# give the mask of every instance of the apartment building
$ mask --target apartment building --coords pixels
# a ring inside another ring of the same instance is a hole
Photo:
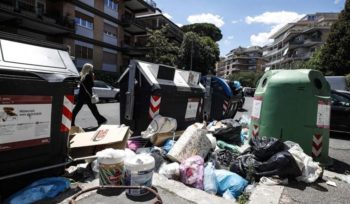
[[[257,72],[261,71],[265,61],[262,57],[262,55],[263,51],[261,47],[257,46],[253,46],[248,48],[240,47],[232,50],[227,54],[225,58],[221,60],[218,64],[217,71],[217,75],[225,78],[232,74],[236,72],[246,72],[248,71],[253,72]]]
[[[128,65],[130,59],[145,56],[147,49],[144,48],[145,43],[139,44],[142,40],[139,36],[147,36],[149,29],[159,28],[157,27],[147,26],[145,22],[154,20],[152,19],[138,20],[137,15],[144,16],[158,12],[155,2],[151,0],[2,0],[0,3],[0,19],[2,23],[0,26],[0,31],[17,34],[29,37],[36,40],[53,42],[65,45],[74,59],[78,69],[80,69],[84,63],[88,62],[93,64],[96,70],[100,70],[110,72],[122,72]],[[162,25],[164,19],[158,21],[158,25]]]
[[[0,31],[4,33],[18,34],[20,36],[35,38],[39,42],[54,42],[59,44],[63,44],[63,37],[68,35],[74,32],[75,24],[73,18],[63,15],[62,11],[63,7],[62,4],[55,2],[57,1],[35,0],[2,0],[0,3]]]
[[[263,52],[263,56],[266,61],[265,67],[270,69],[287,68],[293,68],[293,64],[297,62],[308,60],[316,49],[323,45],[327,38],[329,34],[331,26],[338,18],[338,13],[317,13],[307,15],[298,21],[294,23],[290,23],[285,26],[272,35],[270,38],[274,40],[273,43],[265,47]]]

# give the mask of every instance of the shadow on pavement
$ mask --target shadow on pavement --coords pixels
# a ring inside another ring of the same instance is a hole
[[[98,129],[98,125],[97,127],[91,127],[83,128],[83,129],[85,132],[94,131]]]
[[[346,163],[333,158],[332,157],[333,163],[333,165],[326,168],[326,170],[328,170],[336,173],[343,174],[349,174],[350,172],[350,165]]]
[[[126,194],[127,198],[133,201],[138,202],[144,202],[149,201],[155,198],[156,196],[152,193],[147,193],[146,195],[140,196],[133,196]],[[159,191],[154,187],[152,187],[153,190],[157,192]]]
[[[320,185],[321,183],[325,183],[326,181],[322,179],[320,179],[313,183],[309,184],[303,182],[299,182],[293,179],[290,179],[288,185],[286,185],[287,187],[297,189],[302,191],[306,189],[306,187],[310,187],[316,190],[323,192],[328,192],[328,189]]]
[[[350,134],[340,133],[330,132],[330,138],[345,140],[350,140]]]
[[[247,112],[249,110],[242,108],[237,110],[240,112]]]

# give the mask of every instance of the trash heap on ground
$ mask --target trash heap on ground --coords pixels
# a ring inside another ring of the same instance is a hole
[[[80,164],[67,169],[66,177],[76,180],[99,178],[100,185],[152,186],[153,171],[166,177],[183,183],[188,186],[206,191],[208,193],[221,196],[227,199],[236,200],[243,193],[251,193],[258,181],[265,183],[274,182],[285,184],[282,179],[289,178],[308,183],[315,182],[322,173],[322,169],[318,163],[313,161],[311,157],[305,154],[298,144],[290,141],[283,141],[273,138],[263,137],[249,138],[248,133],[249,120],[245,115],[238,121],[227,119],[219,121],[214,121],[208,124],[204,123],[195,123],[191,125],[184,131],[176,132],[176,119],[157,115],[143,133],[137,137],[129,137],[132,133],[127,126],[102,125],[96,132],[78,133],[71,140],[71,153],[77,155],[88,155],[95,151],[95,156],[83,158],[90,164]],[[127,189],[126,193],[133,196],[140,196],[146,194],[148,190],[140,189]],[[21,193],[17,193],[9,199],[17,199]],[[109,140],[110,134],[114,134],[114,140]],[[55,183],[62,184],[68,187],[63,181]],[[116,134],[121,136],[115,142]],[[88,141],[87,135],[93,140]],[[57,188],[63,192],[63,187]],[[89,145],[92,141],[94,145]]]

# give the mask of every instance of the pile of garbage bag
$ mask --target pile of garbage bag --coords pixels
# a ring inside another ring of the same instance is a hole
[[[282,141],[276,138],[260,137],[249,138],[248,133],[249,119],[245,115],[238,121],[227,119],[220,121],[213,121],[209,124],[203,123],[194,123],[183,132],[176,132],[177,120],[157,115],[140,137],[133,137],[128,140],[126,148],[122,150],[106,149],[101,151],[96,154],[97,159],[89,165],[93,171],[95,176],[99,176],[101,185],[112,184],[132,185],[127,178],[130,172],[122,176],[123,172],[127,172],[127,163],[135,170],[137,166],[145,162],[142,171],[156,172],[166,177],[183,183],[188,186],[206,191],[208,193],[220,196],[226,199],[235,200],[244,192],[251,192],[257,182],[270,182],[269,177],[290,178],[307,183],[315,182],[322,173],[322,169],[318,163],[313,161],[311,157],[305,154],[299,145],[290,141]],[[35,183],[10,198],[15,201],[29,193],[33,193],[32,201],[47,197],[51,197],[66,189],[66,184],[55,187],[56,183],[50,182],[48,192],[37,193],[37,187]],[[148,177],[141,181],[151,186],[152,174],[147,172]],[[67,177],[74,175],[70,173]],[[137,163],[132,163],[133,159]],[[108,161],[118,161],[113,163]],[[136,155],[140,157],[135,159]]]
[[[153,146],[150,154],[156,159],[156,166],[155,171],[169,179],[177,180],[191,187],[203,190],[209,193],[224,197],[225,198],[234,200],[238,198],[249,184],[253,184],[263,178],[273,177],[277,176],[282,179],[287,178],[291,178],[308,183],[315,182],[322,172],[322,169],[318,163],[313,161],[312,158],[305,154],[298,144],[288,141],[282,141],[275,138],[263,137],[249,138],[248,133],[248,128],[250,121],[247,116],[243,116],[239,122],[232,119],[227,119],[220,121],[213,121],[209,124],[203,123],[196,123],[188,127],[182,134],[175,137],[176,125],[169,125],[177,123],[172,118],[168,118],[158,115],[143,134],[144,139],[151,138],[164,133],[164,128],[156,128],[167,126],[170,131],[166,140]],[[167,124],[162,125],[162,121]],[[151,142],[156,139],[150,139]]]

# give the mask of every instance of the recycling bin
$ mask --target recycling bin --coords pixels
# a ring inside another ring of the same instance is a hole
[[[255,93],[251,117],[252,120],[249,133],[251,137],[265,136],[270,137],[280,138],[285,141],[288,140],[298,143],[302,148],[304,152],[323,164],[329,164],[330,160],[328,159],[329,141],[330,109],[330,87],[321,72],[313,70],[304,70],[273,70],[266,72],[260,81]]]
[[[56,175],[64,171],[64,167],[68,159],[68,133],[70,126],[71,113],[73,106],[74,98],[73,91],[76,79],[79,75],[67,51],[6,40],[0,38],[0,53],[0,85],[0,178],[0,194],[2,197],[28,184],[34,180],[43,176],[49,176]]]
[[[231,118],[234,118],[238,108],[238,98],[234,96],[230,87],[227,82],[223,79],[219,77],[213,76],[207,76],[201,78],[201,83],[206,85],[206,96],[204,102],[204,112],[203,114],[206,119],[210,121],[213,120],[219,120]]]
[[[132,60],[129,65],[128,69],[124,72],[118,81],[120,85],[120,117],[121,123],[129,126],[134,133],[133,135],[140,135],[141,131],[145,131],[155,115],[159,114],[166,117],[171,117],[177,119],[177,130],[183,130],[193,123],[202,121],[202,107],[205,90],[203,86],[199,83],[200,73],[191,71],[180,70],[169,66],[145,62],[136,60]]]

